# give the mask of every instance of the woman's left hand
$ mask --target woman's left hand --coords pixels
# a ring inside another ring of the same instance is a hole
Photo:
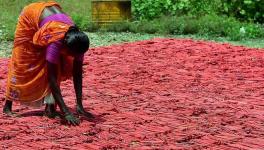
[[[85,111],[83,107],[77,106],[76,110],[78,114],[80,114],[88,118],[89,119],[94,119],[95,118],[94,115],[86,111]]]

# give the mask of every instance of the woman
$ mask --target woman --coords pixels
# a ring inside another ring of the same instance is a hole
[[[14,46],[9,66],[6,95],[6,102],[3,111],[7,115],[12,116],[16,114],[12,112],[12,101],[18,101],[24,104],[30,104],[42,102],[46,103],[45,113],[50,117],[54,117],[56,114],[54,99],[57,104],[64,115],[64,118],[69,124],[78,125],[79,121],[69,110],[63,100],[59,86],[61,81],[69,78],[73,75],[74,87],[76,94],[76,101],[77,105],[76,112],[90,118],[94,117],[90,113],[85,111],[82,104],[82,67],[84,54],[89,48],[89,40],[86,34],[82,32],[76,27],[72,21],[61,9],[60,5],[55,2],[36,2],[25,7],[20,15],[15,34]]]

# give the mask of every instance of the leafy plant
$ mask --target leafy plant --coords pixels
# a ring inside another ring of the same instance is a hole
[[[259,23],[264,23],[264,1],[262,0],[222,0],[223,9],[223,13],[230,15],[228,16],[233,16],[240,19],[241,20],[258,22]]]
[[[237,18],[243,21],[252,21],[260,23],[264,23],[264,0],[133,0],[133,12],[135,19],[140,20],[145,20],[143,19],[150,20],[159,17],[163,15],[180,15],[187,14],[196,16],[200,16],[208,14],[216,14],[220,15],[223,14]]]
[[[133,0],[133,9],[134,17],[139,20],[148,19],[146,20],[151,19],[159,17],[163,15],[171,15],[182,14],[188,10],[190,6],[191,1],[189,0],[146,0]]]

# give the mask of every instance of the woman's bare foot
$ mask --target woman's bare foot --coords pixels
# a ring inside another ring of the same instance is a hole
[[[46,116],[49,118],[55,118],[60,116],[60,114],[56,111],[55,106],[54,104],[46,104],[46,106],[44,114]]]
[[[12,112],[12,101],[6,100],[5,104],[3,108],[3,113],[8,116],[11,117],[20,117],[20,115],[16,113]]]

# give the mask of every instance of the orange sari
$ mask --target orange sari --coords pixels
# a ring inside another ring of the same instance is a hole
[[[41,100],[50,93],[50,90],[47,75],[47,63],[45,58],[46,52],[46,47],[51,43],[62,39],[70,26],[64,23],[52,21],[47,23],[40,28],[39,25],[39,19],[41,14],[45,7],[52,6],[57,5],[55,6],[61,7],[55,2],[40,2],[36,3],[33,3],[25,7],[20,15],[15,34],[14,46],[9,64],[6,95],[6,100],[17,101],[24,103],[31,103],[36,102]],[[65,56],[63,60],[65,61],[64,65],[60,64],[59,67],[58,84],[63,77],[70,77],[71,73],[73,59],[69,56]],[[68,68],[66,70],[62,68]]]

